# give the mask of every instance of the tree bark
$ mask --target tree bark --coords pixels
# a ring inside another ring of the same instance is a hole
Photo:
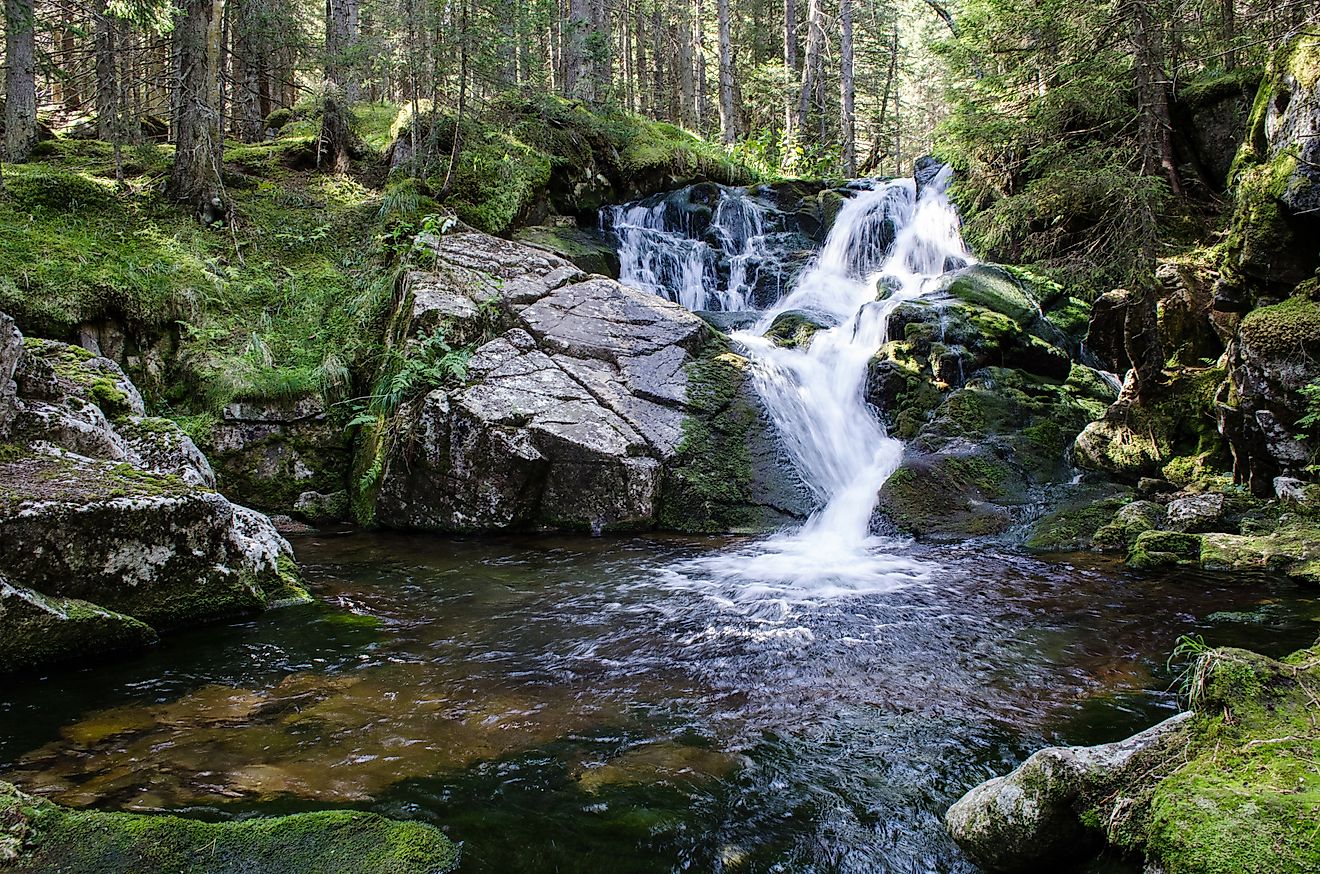
[[[6,61],[5,90],[5,151],[9,162],[23,162],[29,158],[37,140],[35,74],[35,25],[32,0],[4,0]]]
[[[823,9],[821,0],[809,0],[808,6],[806,47],[799,96],[797,129],[800,142],[808,129],[815,93],[819,87],[819,76],[824,43]]]
[[[223,0],[185,0],[173,34],[175,69],[174,125],[176,150],[168,191],[175,200],[192,205],[199,217],[209,222],[222,219],[228,208],[221,200],[219,88],[218,68]]]
[[[796,104],[793,84],[797,82],[797,30],[796,23],[797,13],[795,0],[783,0],[784,20],[783,24],[784,42],[783,49],[784,71],[784,108],[785,142],[786,146],[795,142],[795,112]]]
[[[733,144],[737,138],[734,92],[734,77],[729,0],[718,0],[719,84],[719,102],[721,133],[722,140],[727,146]]]
[[[259,141],[264,133],[264,116],[262,112],[262,74],[266,64],[262,8],[259,0],[239,0],[233,25],[233,81],[234,130],[240,141],[249,143]]]
[[[1134,66],[1141,121],[1141,130],[1144,149],[1143,172],[1148,172],[1153,164],[1158,166],[1167,180],[1172,194],[1181,195],[1182,185],[1175,158],[1169,102],[1169,83],[1164,68],[1161,40],[1145,0],[1130,0],[1127,6],[1134,50]]]
[[[570,0],[568,18],[564,40],[564,92],[566,96],[591,102],[594,98],[594,82],[587,50],[587,39],[591,26],[592,0]]]
[[[705,132],[708,100],[707,91],[707,64],[705,46],[705,22],[703,0],[695,0],[694,54],[696,65],[696,88],[695,105],[696,127],[699,131]]]
[[[680,121],[688,129],[696,128],[696,87],[693,62],[693,24],[688,7],[680,6],[680,19],[677,43],[678,53],[677,61],[679,76],[681,103]]]
[[[94,7],[93,37],[95,61],[95,98],[97,138],[109,142],[114,135],[116,108],[115,96],[117,73],[114,31],[114,24],[109,14],[105,0],[97,0]]]
[[[840,63],[841,117],[842,163],[844,175],[852,179],[856,174],[856,141],[854,111],[854,62],[853,39],[852,0],[840,0],[839,6],[840,24]]]
[[[345,173],[349,170],[352,141],[351,106],[356,99],[358,90],[352,70],[352,52],[356,38],[358,18],[358,0],[326,0],[326,18],[324,104],[321,134],[318,149],[318,166],[327,167],[335,173]]]

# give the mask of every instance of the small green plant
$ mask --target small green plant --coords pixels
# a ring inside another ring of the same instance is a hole
[[[1173,683],[1178,687],[1180,698],[1185,702],[1188,709],[1195,710],[1203,697],[1209,664],[1207,656],[1211,649],[1202,636],[1188,634],[1179,636],[1166,663],[1166,670],[1172,673],[1176,665],[1182,665]]]

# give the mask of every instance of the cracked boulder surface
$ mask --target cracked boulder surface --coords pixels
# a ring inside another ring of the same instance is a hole
[[[425,241],[437,257],[434,270],[409,275],[396,326],[399,343],[416,344],[441,329],[450,340],[475,344],[463,386],[433,390],[404,408],[392,433],[375,506],[375,521],[386,527],[460,532],[523,529],[618,530],[656,528],[665,505],[669,463],[706,432],[692,421],[699,413],[689,399],[690,369],[720,337],[705,322],[677,304],[600,276],[591,276],[549,252],[475,232],[463,231]],[[743,504],[749,525],[769,527],[810,510],[805,490],[795,483],[769,499],[747,485],[755,478],[795,478],[788,461],[778,453],[748,453],[746,446],[771,428],[760,411],[734,451],[755,458],[762,470],[738,468],[728,472],[727,491]]]
[[[174,422],[145,415],[140,394],[115,363],[76,346],[24,337],[0,314],[0,605],[0,673],[105,652],[136,648],[154,641],[158,632],[261,609],[288,598],[306,599],[298,583],[290,548],[265,516],[230,502],[214,490],[215,477],[204,456]]]

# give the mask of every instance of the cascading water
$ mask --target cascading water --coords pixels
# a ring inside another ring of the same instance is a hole
[[[690,310],[737,312],[757,309],[758,290],[770,284],[777,299],[788,276],[785,264],[785,238],[792,234],[778,223],[774,208],[747,189],[708,185],[690,187],[665,195],[609,209],[602,219],[618,240],[621,282],[673,299]]]
[[[787,448],[822,505],[803,526],[727,555],[704,558],[677,570],[681,578],[716,585],[721,597],[742,601],[786,603],[835,593],[885,590],[920,578],[928,568],[911,558],[893,551],[897,543],[870,534],[870,518],[880,487],[901,461],[902,443],[888,435],[863,395],[869,358],[887,341],[887,317],[898,304],[931,292],[947,269],[964,266],[973,260],[960,237],[957,215],[943,192],[950,176],[947,168],[919,189],[911,178],[882,183],[853,197],[841,210],[821,252],[801,276],[795,289],[762,317],[753,329],[733,334],[751,359],[756,387]],[[816,333],[806,348],[781,348],[763,336],[777,315],[788,310],[806,310],[830,326]]]

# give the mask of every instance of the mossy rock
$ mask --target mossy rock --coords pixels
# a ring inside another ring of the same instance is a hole
[[[1206,569],[1242,571],[1251,570],[1280,573],[1305,584],[1320,585],[1320,521],[1288,513],[1279,518],[1274,531],[1258,534],[1237,534],[1213,533],[1204,535],[1200,555],[1200,562]]]
[[[1285,358],[1320,352],[1320,302],[1294,297],[1275,305],[1255,309],[1244,317],[1239,327],[1240,340],[1254,353],[1271,358]]]
[[[1028,549],[1044,552],[1071,552],[1091,549],[1100,532],[1112,524],[1116,513],[1121,512],[1129,500],[1125,490],[1106,484],[1084,487],[1068,496],[1059,506],[1032,524],[1025,543]]]
[[[337,810],[220,822],[206,822],[178,817],[67,809],[22,793],[10,784],[0,782],[0,822],[5,824],[4,838],[0,838],[0,867],[17,874],[60,871],[64,874],[136,874],[150,870],[176,874],[247,874],[258,871],[278,871],[290,874],[439,874],[457,869],[460,849],[435,827],[420,823],[391,820],[373,813]],[[17,855],[5,865],[5,851]]]
[[[1145,838],[1146,856],[1168,874],[1235,874],[1256,871],[1278,874],[1306,874],[1320,870],[1320,841],[1316,829],[1316,811],[1320,806],[1320,775],[1314,764],[1320,753],[1320,734],[1315,721],[1314,690],[1320,682],[1320,648],[1300,651],[1282,662],[1240,649],[1216,649],[1203,656],[1195,671],[1197,715],[1190,755],[1184,763],[1155,786]]]
[[[83,660],[110,653],[136,650],[157,642],[156,632],[141,621],[82,600],[44,596],[30,589],[15,586],[0,577],[0,674],[52,663]]]
[[[617,279],[620,272],[620,264],[617,251],[601,233],[573,226],[555,225],[542,225],[522,228],[513,232],[512,239],[552,251],[574,264],[589,274],[605,275]]]
[[[1020,471],[984,448],[969,448],[963,452],[925,456],[909,451],[900,466],[881,487],[871,527],[881,530],[891,526],[904,534],[932,542],[948,542],[1003,533],[1019,521],[1019,511],[1027,501],[1026,482]]]
[[[1166,520],[1166,511],[1162,505],[1149,501],[1133,501],[1119,509],[1103,527],[1096,531],[1092,540],[1093,547],[1099,551],[1127,553],[1143,532],[1161,530]]]
[[[1148,530],[1141,533],[1133,543],[1127,557],[1127,564],[1135,569],[1142,570],[1150,570],[1185,565],[1199,564],[1202,542],[1201,535],[1167,531]]]
[[[778,346],[785,348],[807,348],[816,333],[829,327],[818,317],[804,310],[789,310],[777,315],[764,335]]]

